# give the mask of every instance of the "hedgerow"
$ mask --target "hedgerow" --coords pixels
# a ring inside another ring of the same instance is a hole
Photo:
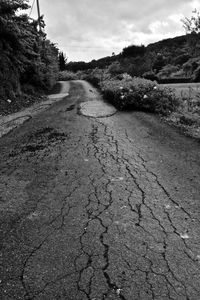
[[[122,80],[111,79],[102,81],[100,84],[100,88],[105,98],[120,110],[125,110],[129,109],[140,110],[149,112],[156,113],[163,115],[168,115],[178,107],[179,101],[172,90],[168,88],[160,88],[157,83],[152,81],[141,78],[133,77],[135,78],[126,78]]]

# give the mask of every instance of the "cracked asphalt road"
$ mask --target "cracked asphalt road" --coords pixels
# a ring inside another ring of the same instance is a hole
[[[198,142],[180,135],[178,131],[161,122],[154,116],[138,112],[120,112],[108,118],[89,118],[79,114],[78,104],[83,101],[88,101],[91,92],[80,82],[70,82],[70,96],[54,104],[45,111],[39,113],[22,125],[0,139],[0,299],[37,299],[96,300],[113,299],[134,300],[163,299],[200,300],[200,174],[200,146]]]

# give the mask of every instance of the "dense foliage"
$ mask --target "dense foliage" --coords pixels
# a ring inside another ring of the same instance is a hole
[[[62,81],[74,80],[78,79],[78,76],[76,75],[77,74],[70,71],[66,71],[66,70],[64,71],[60,71],[59,74],[59,80]]]
[[[166,88],[162,88],[158,87],[156,83],[146,79],[125,77],[124,79],[120,80],[112,79],[114,80],[106,80],[100,83],[101,90],[106,99],[108,100],[119,109],[132,109],[145,111],[149,112],[156,113],[163,115],[167,115],[176,109],[179,104],[178,100],[172,90]]]
[[[92,84],[100,90],[103,95],[105,99],[112,103],[117,109],[122,110],[139,110],[164,115],[168,115],[177,109],[180,103],[179,99],[171,89],[167,88],[160,87],[157,82],[137,77],[132,77],[126,73],[117,74],[119,73],[114,73],[112,68],[109,67],[105,69],[92,69],[85,71],[81,71],[76,73],[76,79],[77,78],[86,80]],[[73,72],[71,75],[75,76]]]
[[[58,66],[58,50],[55,45],[48,40],[43,32],[38,30],[37,22],[29,19],[28,15],[19,13],[21,11],[28,8],[27,1],[25,0],[1,0],[0,5],[0,63],[1,67],[0,72],[0,97],[1,101],[8,99],[16,99],[16,97],[25,93],[34,93],[38,90],[45,90],[51,88],[58,76],[59,67]]]
[[[62,52],[59,52],[59,67],[60,71],[64,71],[66,68],[67,63],[67,59],[66,55]]]
[[[140,55],[138,56],[141,56],[145,54],[145,52],[146,49],[144,45],[139,46],[135,45],[130,45],[132,46],[125,47],[122,52],[122,56],[127,57],[132,56],[132,57]]]

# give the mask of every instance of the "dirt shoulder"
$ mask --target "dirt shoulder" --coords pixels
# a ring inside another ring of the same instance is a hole
[[[168,123],[168,124],[176,127],[177,128],[187,136],[191,137],[195,139],[200,140],[200,117],[199,115],[190,113],[174,112],[168,117],[163,118],[164,121]]]
[[[48,100],[50,95],[52,94],[65,93],[65,89],[64,85],[65,85],[62,81],[58,81],[55,85],[49,92],[49,93],[45,95],[38,93],[38,95],[23,95],[15,100],[8,99],[6,100],[0,100],[0,118],[11,114],[16,113],[37,104],[42,103]]]
[[[12,130],[25,122],[37,114],[47,109],[54,103],[63,99],[69,95],[68,91],[69,91],[70,86],[69,82],[59,82],[55,87],[53,91],[54,93],[42,98],[39,98],[37,103],[35,103],[27,108],[26,108],[14,113],[5,115],[6,116],[0,116],[0,137],[8,133]]]

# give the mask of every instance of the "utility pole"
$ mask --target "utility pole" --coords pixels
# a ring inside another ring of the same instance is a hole
[[[42,31],[41,26],[41,22],[40,11],[39,0],[37,0],[37,7],[38,17],[39,31],[41,32]]]

